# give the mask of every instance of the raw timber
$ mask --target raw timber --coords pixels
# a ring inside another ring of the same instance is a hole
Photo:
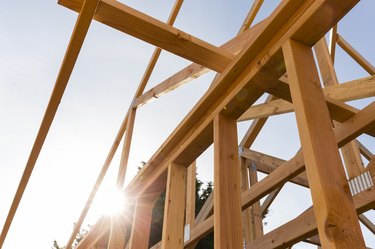
[[[59,4],[80,13],[35,143],[0,237],[0,249],[3,244],[59,104],[92,19],[157,47],[153,54],[96,182],[66,246],[70,248],[123,137],[124,138],[117,184],[133,203],[134,210],[127,216],[102,217],[76,248],[146,249],[151,247],[165,249],[194,248],[202,237],[214,231],[214,248],[289,248],[302,241],[326,248],[367,248],[360,227],[360,221],[374,234],[375,224],[362,213],[375,208],[375,160],[373,154],[356,139],[363,134],[375,137],[375,102],[360,110],[344,102],[375,96],[375,68],[338,33],[337,23],[360,1],[356,0],[283,0],[269,16],[258,24],[252,24],[264,0],[255,0],[237,36],[218,47],[173,27],[183,1],[177,0],[166,23],[160,21],[114,0],[59,0]],[[207,91],[128,185],[124,185],[137,109],[211,70],[218,73]],[[286,160],[252,150],[252,145],[270,116],[288,113],[295,112],[301,148],[292,159]],[[292,220],[264,235],[262,218],[286,182],[310,189],[313,206]],[[213,144],[214,150],[214,190],[195,217],[195,189],[196,159]],[[191,64],[149,90],[144,92],[162,49],[189,60]],[[334,67],[336,43],[371,76],[339,84]],[[166,190],[162,239],[157,245],[149,245],[152,212],[157,198]],[[238,142],[237,121],[254,120],[242,140]],[[265,93],[270,94],[264,104],[253,105]],[[331,41],[327,44],[325,34],[331,33]],[[258,179],[257,172],[267,174],[263,179]],[[370,162],[364,167],[362,156]],[[190,233],[185,234],[187,225]]]

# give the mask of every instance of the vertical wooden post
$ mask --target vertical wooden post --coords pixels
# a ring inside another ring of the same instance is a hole
[[[243,239],[247,249],[247,246],[253,238],[252,235],[253,234],[252,229],[253,229],[252,224],[252,212],[251,207],[250,207],[242,211],[243,232]],[[241,192],[243,192],[249,189],[248,163],[247,159],[243,157],[240,158],[241,174]]]
[[[258,201],[252,205],[252,217],[253,235],[253,239],[261,237],[263,234],[262,214],[261,213],[260,201]],[[250,186],[254,185],[258,182],[257,169],[255,164],[251,164],[249,168],[249,172]]]
[[[126,225],[126,218],[121,214],[116,214],[118,215],[113,215],[111,218],[111,227],[108,245],[107,249],[124,249],[126,241],[125,242],[127,230]]]
[[[311,48],[292,40],[288,40],[282,47],[297,121],[298,128],[304,156],[307,176],[309,181],[319,235],[323,248],[365,248],[365,245],[348,185],[342,165],[334,135],[332,124],[321,87]]]
[[[238,155],[237,128],[235,119],[219,114],[214,119],[214,205],[214,245],[216,249],[239,248],[243,248],[242,235],[241,212],[241,206],[240,171]]]
[[[166,196],[165,204],[163,225],[162,244],[161,249],[184,249],[184,224],[185,204],[186,184],[187,170],[186,166],[171,163],[168,168],[168,174]]]
[[[149,200],[139,197],[136,201],[133,220],[133,224],[131,234],[129,241],[129,249],[147,249],[149,242],[150,231],[152,219],[152,214],[154,206],[154,201]]]
[[[190,225],[190,227],[193,227],[195,223],[195,212],[196,192],[196,161],[195,161],[188,167],[187,172],[187,188],[186,193],[187,191],[186,198],[186,216],[185,223],[186,225]]]

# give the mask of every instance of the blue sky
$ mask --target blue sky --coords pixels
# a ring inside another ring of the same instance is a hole
[[[81,210],[107,154],[140,80],[154,48],[143,42],[93,21],[60,106],[3,248],[7,249],[24,248],[50,248],[54,239],[64,244],[67,240],[73,225]],[[0,108],[0,224],[3,224],[40,124],[77,16],[74,12],[57,5],[55,1],[21,1],[7,1],[0,10]],[[137,165],[149,158],[205,91],[214,75],[210,73],[143,107],[138,111],[130,158],[127,181],[135,174]],[[235,35],[247,13],[252,1],[228,0],[186,0],[174,26],[216,45],[220,45]],[[375,36],[372,30],[375,17],[370,10],[375,10],[375,1],[366,0],[359,3],[340,24],[338,32],[371,62],[375,65]],[[291,158],[300,147],[293,113],[271,118],[254,144],[253,149],[286,159]],[[311,204],[309,191],[287,184],[271,208],[264,230],[268,231],[296,216]],[[166,52],[163,52],[147,88],[154,86],[190,62]],[[174,2],[169,0],[134,1],[121,1],[165,22]],[[367,76],[362,69],[338,48],[336,62],[336,68],[340,82]],[[198,160],[199,177],[205,181],[212,180],[212,149],[208,149]],[[104,183],[105,188],[113,186],[118,164],[118,154]],[[265,1],[257,20],[264,18],[279,1]],[[374,152],[375,144],[372,138],[361,136],[360,140]],[[238,125],[240,140],[250,122],[243,122]],[[85,223],[93,224],[98,215],[98,210],[93,210]],[[375,239],[364,229],[368,246],[375,247]],[[361,108],[375,99],[371,99],[350,103]],[[369,211],[369,218],[375,221],[374,211]],[[294,248],[311,248],[301,244]]]

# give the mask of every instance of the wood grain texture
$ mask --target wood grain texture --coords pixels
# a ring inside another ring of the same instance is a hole
[[[154,208],[154,201],[146,200],[147,199],[138,198],[136,201],[134,213],[130,238],[128,244],[130,249],[148,249],[151,225],[153,208]]]
[[[319,78],[311,48],[289,39],[283,46],[283,50],[294,107],[306,166],[306,170],[310,185],[310,189],[314,205],[314,210],[320,238],[323,247],[332,248],[365,248],[365,245],[356,214],[335,139],[331,121],[322,90],[320,86]]]
[[[227,51],[212,45],[173,27],[154,18],[144,14],[117,1],[113,0],[101,0],[97,10],[94,16],[94,19],[120,31],[126,33],[153,45],[161,48],[177,55],[202,65],[218,72],[222,72],[231,61],[234,55]],[[82,4],[82,0],[59,0],[58,3],[75,11],[79,11]]]
[[[340,101],[350,101],[365,98],[371,97],[375,96],[375,76],[370,76],[368,77],[362,78],[355,80],[336,85],[328,86],[325,88],[323,90],[324,95],[333,99]],[[294,110],[293,104],[289,102],[282,99],[276,99],[263,104],[255,105],[251,107],[245,112],[241,116],[237,121],[244,121],[259,118],[267,117],[287,113],[295,111]]]
[[[163,229],[161,247],[163,249],[180,249],[184,248],[184,212],[185,208],[186,184],[187,170],[185,166],[172,163],[168,169],[168,175],[166,195],[164,212]]]
[[[297,242],[308,238],[318,233],[317,224],[315,220],[313,207],[311,207],[294,219],[281,226],[274,230],[268,233],[264,236],[254,241],[250,244],[250,248],[253,249],[261,248],[264,249],[276,249],[286,248],[292,245]],[[357,195],[353,197],[353,199],[355,206],[356,212],[360,214],[375,207],[375,187],[368,190]],[[357,245],[352,248],[366,248],[365,246]],[[344,248],[346,248],[344,244]]]
[[[237,128],[235,119],[220,114],[214,118],[214,182],[215,186],[214,191],[214,246],[218,249],[241,248],[243,244],[242,237],[242,229],[241,200],[240,171],[238,155]]]
[[[225,108],[227,113],[237,118],[262,95],[266,88],[270,87],[286,72],[282,61],[281,44],[290,37],[300,37],[307,40],[312,44],[318,41],[332,26],[336,22],[350,10],[358,1],[354,0],[348,1],[335,1],[331,0],[317,1],[313,6],[311,1],[303,1],[292,0],[283,1],[267,20],[264,30],[240,54],[220,77],[216,84],[207,92],[148,162],[142,171],[128,186],[127,191],[139,193],[146,191],[152,186],[165,181],[165,173],[168,163],[175,160],[188,165],[207,148],[212,144],[212,118]],[[303,30],[309,30],[308,35],[304,34]],[[325,18],[326,14],[330,18]],[[330,9],[329,13],[325,10]]]

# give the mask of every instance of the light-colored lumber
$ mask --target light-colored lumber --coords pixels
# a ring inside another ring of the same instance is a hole
[[[263,117],[260,117],[256,120],[254,120],[245,134],[239,146],[241,147],[250,148],[253,143],[263,127],[267,120],[267,117],[261,118]],[[271,95],[269,95],[266,100],[265,103],[268,103],[274,100],[275,98]]]
[[[248,29],[249,29],[252,24],[264,1],[265,0],[254,0],[254,1],[240,29],[238,33],[239,34]]]
[[[125,117],[116,136],[114,143],[113,143],[105,161],[99,174],[86,202],[84,207],[80,215],[72,232],[68,242],[67,245],[72,244],[85,218],[89,210],[98,190],[104,178],[112,160],[121,140],[126,128],[127,121],[127,117]]]
[[[263,227],[260,203],[260,201],[257,201],[257,202],[253,204],[251,208],[252,214],[251,218],[252,218],[253,232],[252,236],[252,240],[253,240],[259,237],[263,236]],[[249,171],[250,188],[254,186],[254,185],[258,183],[257,169],[255,164],[251,164],[248,169]]]
[[[80,228],[91,206],[92,202],[95,197],[98,190],[104,178],[112,160],[122,138],[127,128],[127,134],[124,140],[123,150],[122,151],[118,177],[117,186],[122,187],[125,177],[127,165],[130,149],[131,141],[135,119],[136,109],[130,108],[125,116],[111,148],[94,185],[87,200],[74,229],[70,237],[69,242],[71,244]],[[133,100],[137,97],[141,95],[145,88],[158,59],[161,52],[161,48],[156,48],[153,53],[140,83],[137,89]],[[172,25],[176,19],[178,13],[184,0],[177,0],[174,5],[170,15],[167,21],[168,24]]]
[[[328,47],[324,36],[314,47],[317,60],[320,71],[321,79],[322,77],[323,85],[326,87],[339,85],[332,59],[329,53]],[[351,179],[358,176],[364,172],[364,169],[357,142],[353,140],[341,148],[342,157],[343,157],[347,175],[349,179]],[[334,120],[333,125],[338,125]]]
[[[317,224],[314,215],[314,211],[312,206],[296,218],[283,225],[251,243],[250,248],[253,249],[260,248],[264,249],[285,248],[292,245],[297,242],[308,238],[316,234],[317,234]],[[361,193],[353,197],[353,199],[357,213],[360,214],[374,207],[375,207],[375,188],[372,188],[367,191]],[[367,248],[358,244],[352,248]],[[344,246],[343,248],[348,248]]]
[[[196,161],[195,161],[188,167],[187,176],[187,182],[186,207],[185,224],[190,226],[192,228],[195,224],[195,213],[196,193]]]
[[[357,140],[356,140],[360,151],[363,156],[369,161],[370,161],[373,156],[373,155],[362,143]]]
[[[85,235],[85,237],[80,241],[76,247],[76,249],[85,249],[90,248],[97,244],[100,240],[108,240],[109,236],[109,228],[111,224],[110,217],[108,216],[102,216],[96,223],[96,224],[91,227],[89,233]]]
[[[111,218],[110,230],[107,249],[124,249],[126,244],[126,240],[127,226],[126,228],[127,222],[126,217],[122,216],[124,215],[120,213],[118,214],[113,215],[109,218]]]
[[[134,100],[142,94],[149,80],[154,69],[158,59],[161,53],[161,49],[157,47],[154,51],[137,89],[134,97],[128,112],[126,116],[128,117],[127,124],[126,132],[125,136],[119,169],[117,181],[117,187],[122,188],[125,180],[127,165],[130,152],[131,143],[136,113],[136,108],[132,107]],[[167,25],[173,25],[182,6],[183,0],[177,0],[174,5],[167,21]]]
[[[368,77],[359,79],[347,82],[334,86],[330,86],[323,89],[324,94],[336,100],[343,101],[348,101],[371,97],[375,96],[375,76],[370,76]],[[273,100],[267,103],[256,105],[249,108],[237,121],[243,121],[287,113],[294,111],[293,104],[289,102],[282,99],[276,99],[278,100]]]
[[[101,0],[96,13],[94,19],[122,32],[126,33],[153,45],[161,48],[182,57],[202,65],[218,72],[222,72],[227,65],[232,61],[233,55],[227,51],[212,45],[158,20],[129,7],[115,0]],[[79,10],[82,4],[82,0],[59,0],[58,3],[75,11]]]
[[[214,242],[215,248],[221,249],[232,248],[241,248],[243,244],[242,238],[241,205],[241,191],[239,183],[240,181],[240,171],[238,153],[237,131],[236,120],[218,113],[214,120],[214,201]]]
[[[357,137],[357,136],[365,131],[368,131],[369,129],[373,129],[375,125],[374,115],[373,114],[375,111],[375,101],[374,101],[367,106],[349,119],[345,123],[345,125],[342,125],[335,128],[335,133],[339,136],[344,136],[345,133],[348,132],[348,129],[352,129],[356,131],[356,132],[350,134],[343,142],[345,144],[350,141]],[[356,125],[359,129],[353,129]],[[350,126],[349,122],[351,122]]]
[[[259,238],[250,243],[248,248],[252,249],[261,248],[285,248],[289,245],[293,245],[294,243],[308,238],[317,234],[317,228],[313,209],[309,207],[309,209],[291,221]],[[375,189],[374,187],[353,197],[353,200],[358,214],[360,214],[375,207]],[[197,225],[196,230],[193,228],[191,239],[185,243],[185,246],[190,245],[210,232],[214,225],[213,216],[210,216],[207,220]],[[242,208],[246,208],[244,201]]]
[[[96,0],[90,1],[86,0],[84,3],[76,22],[73,32],[57,77],[54,88],[41,123],[38,133],[35,140],[18,187],[3,227],[0,237],[0,248],[2,248],[4,242],[14,217],[35,165],[56,113],[67,85],[86,35],[88,31],[93,16],[100,1]]]
[[[306,170],[310,185],[310,189],[314,205],[315,215],[321,241],[323,247],[332,248],[354,248],[352,247],[364,248],[365,244],[363,238],[355,211],[345,174],[337,147],[331,121],[322,90],[320,86],[318,73],[315,64],[311,48],[298,42],[289,39],[283,46],[283,50],[294,107],[306,166]]]
[[[253,231],[252,216],[252,207],[250,207],[242,211],[242,227],[243,239],[245,246],[251,242],[252,238]],[[248,166],[248,162],[245,157],[240,157],[241,177],[241,192],[243,192],[249,189],[250,185],[249,178]]]
[[[152,214],[155,202],[142,198],[138,198],[136,201],[135,206],[131,233],[130,238],[128,244],[130,249],[148,249],[149,240],[151,224],[152,220]]]
[[[184,68],[165,80],[135,99],[133,103],[133,107],[138,107],[148,103],[149,102],[154,99],[156,99],[169,92],[193,80],[210,71],[209,69],[197,63],[193,63],[188,66]],[[249,30],[243,32],[237,36],[233,38],[221,46],[221,48],[225,49],[234,54],[238,54],[253,38],[254,40],[254,34],[260,32],[264,25],[264,21],[254,26]]]
[[[184,217],[186,189],[186,183],[187,171],[186,166],[181,165],[173,163],[168,167],[168,173],[167,188],[166,192],[164,213],[163,228],[161,247],[163,249],[179,249],[184,248]]]
[[[292,159],[284,163],[278,167],[271,173],[260,181],[250,189],[242,193],[241,196],[242,209],[244,210],[266,195],[284,184],[291,179],[302,173],[304,170],[304,160],[303,155],[300,150]],[[337,128],[344,126],[347,133],[337,133],[337,130],[335,130],[336,141],[339,147],[343,146],[345,144],[346,138],[352,134],[356,134],[360,133],[359,130],[363,131],[363,127],[358,127],[349,120],[341,124]],[[212,231],[213,225],[213,220],[207,219],[202,223],[198,224],[200,232],[206,234]],[[185,244],[189,245],[194,242],[194,238],[197,239],[201,238],[201,236],[198,232],[194,234],[194,229],[191,233],[195,235]],[[364,191],[358,195],[363,195]],[[303,185],[301,186],[307,186],[307,184]]]
[[[256,164],[257,168],[258,171],[265,174],[269,174],[274,171],[274,170],[287,162],[285,160],[275,157],[262,153],[244,148],[241,151],[240,155],[245,158],[250,162]],[[301,173],[288,181],[301,186],[306,187],[308,186],[308,182],[305,176],[304,172]]]
[[[360,175],[365,172],[365,170],[357,142],[353,140],[341,148],[341,150],[346,168],[347,175],[349,179],[352,179]]]
[[[337,44],[348,54],[366,71],[371,75],[374,75],[375,73],[375,67],[368,61],[357,51],[344,39],[341,35],[337,34]]]
[[[269,193],[268,195],[261,205],[260,212],[262,216],[265,216],[268,211],[268,210],[272,203],[275,199],[281,190],[282,188],[282,186]]]
[[[274,65],[282,63],[281,44],[290,37],[295,37],[313,44],[319,40],[325,32],[329,30],[333,24],[348,12],[358,1],[352,0],[338,3],[332,0],[326,0],[310,6],[311,1],[302,1],[291,0],[281,2],[279,6],[267,20],[264,30],[257,36],[220,77],[216,84],[207,92],[177,128],[172,133],[161,147],[147,163],[143,169],[128,186],[127,191],[141,194],[142,192],[147,191],[150,186],[165,181],[165,171],[169,161],[177,160],[188,165],[208,147],[212,142],[212,118],[226,107],[226,112],[237,118],[264,92],[266,87],[271,87],[285,72],[285,68]],[[325,18],[327,3],[335,8],[330,7],[329,18]],[[264,70],[268,70],[273,73],[265,75]],[[247,98],[243,97],[243,92],[248,93]],[[309,30],[308,34],[304,34],[303,30]],[[320,13],[319,17],[313,14]],[[275,29],[281,31],[275,33]],[[217,101],[219,95],[221,100]],[[262,63],[258,63],[262,58]],[[242,72],[242,77],[238,77]]]
[[[375,157],[373,156],[371,160],[369,162],[366,169],[370,172],[371,176],[375,176]]]
[[[375,235],[375,224],[363,214],[360,214],[358,217],[362,224],[366,226],[366,228],[370,231]]]
[[[329,52],[331,56],[333,64],[335,60],[336,45],[337,39],[337,33],[338,25],[336,24],[330,31],[329,35],[330,37],[330,41]]]
[[[130,108],[130,109],[127,116],[127,122],[126,131],[124,139],[121,157],[120,162],[120,164],[117,177],[117,188],[122,189],[125,180],[127,167],[128,160],[130,152],[131,142],[134,126],[136,114],[136,109],[132,108]]]

